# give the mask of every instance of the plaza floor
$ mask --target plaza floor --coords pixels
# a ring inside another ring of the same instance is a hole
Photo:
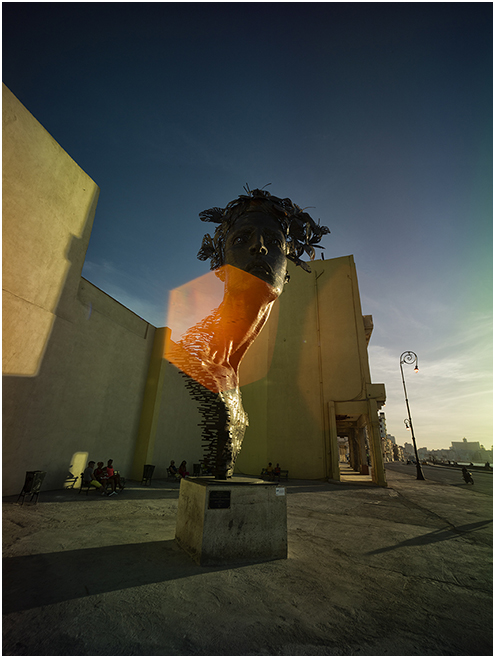
[[[201,568],[177,547],[174,536],[179,487],[176,482],[152,481],[150,488],[131,481],[123,493],[109,498],[70,490],[41,493],[38,505],[16,505],[16,497],[4,498],[3,617],[3,655],[207,655],[492,655],[492,499],[470,487],[444,485],[433,481],[419,482],[409,475],[387,471],[388,488],[374,487],[366,477],[352,477],[341,483],[290,480],[282,484],[287,492],[289,559],[253,564]]]

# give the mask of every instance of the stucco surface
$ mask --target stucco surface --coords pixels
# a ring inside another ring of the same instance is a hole
[[[295,477],[306,478],[322,478],[331,476],[331,451],[328,406],[328,402],[357,401],[358,414],[368,414],[366,385],[371,382],[368,361],[365,329],[359,297],[357,277],[353,257],[346,256],[328,260],[311,262],[312,274],[306,273],[289,262],[290,280],[279,300],[279,313],[269,319],[262,333],[270,334],[269,342],[274,344],[273,353],[270,357],[270,369],[264,377],[243,387],[244,404],[251,420],[237,464],[240,471],[256,475],[268,462],[279,463]],[[247,368],[251,360],[262,359],[267,360],[267,351],[257,351],[255,343],[245,358]]]
[[[63,150],[5,86],[3,92],[3,288],[3,490],[5,494],[20,492],[27,470],[46,470],[45,488],[61,488],[70,470],[79,475],[88,458],[104,461],[113,458],[117,467],[127,472],[131,467],[139,424],[145,380],[154,333],[153,327],[80,276],[91,231],[99,191],[96,185]]]
[[[75,263],[73,241],[89,235],[94,217],[99,188],[77,165],[3,84],[3,150],[2,185],[3,220],[2,241],[3,256],[2,281],[3,289],[8,292],[4,309],[4,353],[3,372],[13,375],[32,376],[36,374],[54,321],[48,314],[55,314],[70,268],[76,268],[80,276],[87,244],[81,257]],[[22,317],[22,323],[9,320],[14,312]],[[13,309],[12,297],[17,298],[17,306],[24,306],[20,314],[18,308]],[[30,343],[30,349],[26,350],[26,343]]]

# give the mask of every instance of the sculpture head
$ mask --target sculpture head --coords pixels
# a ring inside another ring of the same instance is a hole
[[[247,189],[248,193],[229,203],[224,209],[216,207],[199,213],[201,220],[219,223],[212,238],[208,233],[204,236],[202,246],[198,254],[200,260],[210,259],[211,269],[216,269],[227,263],[253,274],[273,286],[280,295],[286,278],[286,259],[290,259],[307,272],[311,271],[309,265],[299,257],[305,253],[314,261],[315,247],[324,248],[317,244],[325,234],[330,232],[326,226],[320,226],[309,215],[287,198],[283,199],[271,195],[266,191],[257,189],[253,190]]]
[[[286,237],[278,221],[272,216],[255,210],[246,212],[237,218],[227,233],[224,248],[225,264],[233,266],[257,277],[270,285],[276,292],[277,296],[281,294],[287,276],[286,254],[287,250]]]

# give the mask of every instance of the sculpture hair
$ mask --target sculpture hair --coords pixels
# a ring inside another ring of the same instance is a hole
[[[199,213],[200,220],[219,224],[216,229],[213,238],[208,233],[204,236],[201,248],[196,256],[201,260],[211,259],[210,266],[213,271],[225,264],[225,246],[227,235],[233,224],[240,215],[250,211],[258,211],[267,213],[277,219],[286,237],[287,252],[286,257],[307,272],[311,272],[309,264],[300,259],[304,252],[314,261],[315,255],[315,248],[325,249],[318,244],[324,235],[330,233],[328,227],[319,225],[307,213],[288,198],[281,199],[270,194],[266,191],[258,189],[251,190],[245,187],[247,195],[241,195],[236,199],[232,201],[224,208],[214,207]]]

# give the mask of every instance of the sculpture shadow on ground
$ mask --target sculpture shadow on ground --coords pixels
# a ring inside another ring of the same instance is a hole
[[[393,545],[367,552],[367,555],[374,555],[406,547],[421,546],[452,539],[456,539],[460,536],[464,535],[483,528],[492,522],[492,520],[486,520],[461,526],[439,529],[421,536],[412,538]]]
[[[88,596],[203,574],[230,568],[234,565],[215,567],[199,567],[188,555],[184,553],[173,540],[137,543],[90,548],[15,557],[3,558],[3,613],[7,614]]]

